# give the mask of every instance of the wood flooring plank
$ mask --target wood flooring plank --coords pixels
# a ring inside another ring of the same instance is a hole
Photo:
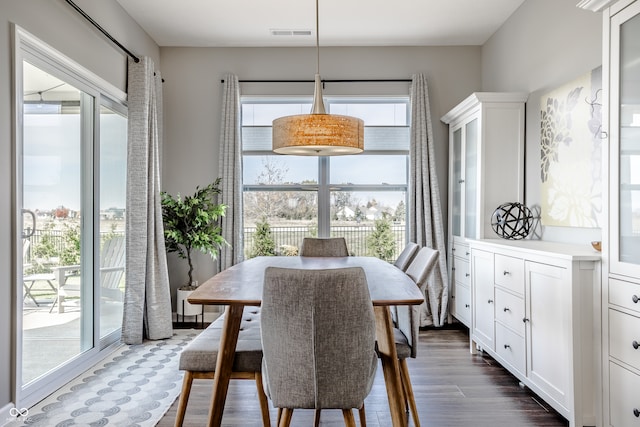
[[[465,327],[433,329],[420,331],[418,358],[407,360],[422,427],[460,427],[464,426],[483,427],[507,426],[512,427],[566,427],[569,423],[527,388],[521,388],[517,379],[486,354],[470,355],[468,331]],[[231,380],[222,423],[225,427],[262,427],[260,408],[253,381]],[[382,371],[379,366],[372,391],[365,401],[368,427],[387,427],[391,425],[391,420]],[[201,426],[206,424],[212,385],[212,380],[195,380],[187,409],[184,426]],[[321,427],[343,427],[344,423],[341,410],[323,410],[321,418]],[[313,426],[313,410],[296,410],[293,415],[292,426]],[[177,401],[159,422],[157,427],[170,427],[174,425]],[[270,408],[271,422],[275,425],[276,409]],[[358,425],[358,416],[354,413]]]

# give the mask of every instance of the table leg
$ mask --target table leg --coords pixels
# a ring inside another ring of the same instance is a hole
[[[403,427],[407,426],[407,417],[404,408],[403,394],[398,361],[393,331],[393,326],[389,306],[374,306],[374,310],[376,322],[376,332],[378,348],[380,355],[388,397],[391,415],[392,423],[394,427],[402,426]]]
[[[227,306],[225,313],[225,318],[222,332],[213,385],[212,399],[209,410],[209,416],[208,427],[220,427],[229,383],[231,375],[235,353],[244,306],[240,304]]]
[[[65,283],[66,279],[65,270],[63,269],[55,269],[54,272],[56,280],[58,284],[57,294],[58,312],[59,314],[64,313],[64,298],[65,298],[63,289],[62,289]]]

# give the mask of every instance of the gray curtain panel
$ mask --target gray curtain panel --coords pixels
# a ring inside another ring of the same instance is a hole
[[[219,272],[243,261],[243,231],[242,208],[242,158],[241,133],[240,91],[238,77],[232,74],[227,74],[224,78],[223,98],[221,124],[219,164],[219,169],[222,179],[220,201],[227,206],[226,215],[222,219],[222,235],[229,244],[221,250],[219,258]]]
[[[164,339],[172,336],[172,321],[171,302],[160,198],[160,166],[162,115],[162,89],[161,77],[150,58],[143,57],[138,64],[129,58],[128,73],[128,135],[126,233],[126,282],[123,319],[122,338],[126,344],[139,344],[144,339]]]
[[[416,74],[412,76],[411,97],[410,165],[410,183],[409,220],[410,240],[420,245],[440,250],[438,264],[429,278],[425,292],[425,302],[421,308],[420,326],[441,326],[445,323],[447,316],[448,294],[445,238],[444,236],[440,194],[436,171],[436,165],[434,155],[434,143],[427,82],[423,74]]]

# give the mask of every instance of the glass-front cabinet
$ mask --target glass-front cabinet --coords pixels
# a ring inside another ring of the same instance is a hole
[[[496,237],[491,226],[491,215],[499,205],[506,202],[523,201],[524,177],[524,108],[527,95],[518,93],[475,92],[440,119],[449,126],[450,154],[448,244],[448,258],[451,300],[449,304],[451,314],[468,327],[471,317],[471,306],[468,239]]]
[[[608,192],[609,207],[606,214],[608,227],[603,228],[603,302],[602,306],[603,386],[603,425],[621,427],[640,425],[640,398],[637,391],[640,387],[640,351],[638,347],[640,324],[640,1],[623,0],[615,3],[604,11],[603,87],[608,87],[608,107],[603,118],[609,135],[609,156],[604,168],[609,179]]]
[[[611,141],[611,187],[612,213],[618,213],[611,218],[611,272],[640,278],[640,14],[640,4],[636,2],[614,15],[611,19],[610,73],[611,79],[610,95],[611,99],[610,119]]]

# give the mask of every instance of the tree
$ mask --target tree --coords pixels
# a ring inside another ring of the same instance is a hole
[[[254,236],[254,243],[247,257],[251,258],[259,256],[272,256],[276,255],[275,250],[275,242],[274,242],[269,223],[267,222],[266,218],[262,218],[262,220],[256,223],[256,230]]]
[[[383,215],[382,218],[374,221],[374,229],[371,234],[368,235],[366,240],[367,246],[367,254],[390,262],[393,260],[396,244],[395,238],[391,228],[391,221],[388,215]]]
[[[221,179],[217,180],[203,188],[196,187],[195,193],[182,199],[179,193],[175,198],[165,192],[161,192],[162,213],[164,225],[165,244],[167,252],[176,252],[180,258],[187,260],[189,266],[187,287],[193,283],[193,275],[192,250],[198,250],[216,259],[219,251],[223,245],[229,245],[222,236],[219,221],[220,217],[225,216],[227,205],[217,203],[217,195],[221,193],[219,186]]]
[[[401,222],[405,222],[406,220],[406,208],[405,204],[403,200],[399,200],[401,201],[397,205],[394,217],[395,220]]]

